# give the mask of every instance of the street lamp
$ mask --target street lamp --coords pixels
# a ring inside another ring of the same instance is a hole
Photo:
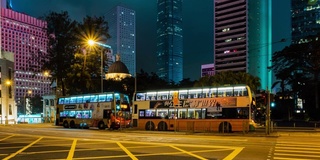
[[[103,74],[104,76],[103,71],[103,49],[101,49],[100,57],[101,59],[100,69],[101,77],[101,93],[103,93]],[[89,42],[87,42],[89,46],[94,46],[96,44],[103,47],[110,48],[111,48],[111,46],[100,43],[95,41],[91,39],[89,40],[87,41]]]
[[[3,95],[7,95],[5,96],[10,97],[6,94],[4,94],[4,90],[2,90],[2,92],[0,96],[2,97],[0,97],[1,99],[1,103],[0,107],[1,113],[1,124],[3,124],[2,120],[3,118],[4,113],[2,113],[2,109],[4,105],[3,104],[3,97],[4,99]],[[11,81],[10,80],[6,80],[5,83],[6,86],[10,86],[11,85]],[[5,114],[8,119],[9,111],[8,110],[9,108],[10,107],[6,108],[6,112],[8,113]],[[7,124],[7,119],[6,122]]]

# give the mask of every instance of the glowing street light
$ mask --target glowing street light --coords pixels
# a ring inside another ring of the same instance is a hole
[[[103,71],[103,51],[101,48],[101,54],[100,52],[101,56],[100,54],[101,58],[100,56],[101,60],[100,68],[101,78],[101,93],[103,93],[103,74],[104,76]],[[95,41],[91,39],[90,38],[87,42],[89,46],[94,46],[96,44],[100,46],[106,47],[107,48],[111,48],[111,46],[100,43]]]

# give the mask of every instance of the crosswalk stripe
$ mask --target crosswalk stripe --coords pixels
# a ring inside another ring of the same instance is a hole
[[[309,151],[303,150],[305,151],[293,150],[283,150],[277,149],[274,151],[279,152],[284,152],[289,153],[287,152],[292,153],[297,153],[308,154],[306,153],[311,154],[319,154],[320,155],[319,151]]]
[[[291,150],[295,149],[296,150],[311,151],[320,151],[320,148],[309,148],[303,147],[305,148],[299,147],[293,147],[295,148],[291,147],[280,147],[276,146],[275,149],[282,149],[283,150],[284,149]]]
[[[302,154],[304,155],[300,154],[292,154],[278,153],[274,153],[274,155],[279,156],[288,156],[297,157],[301,157],[316,158],[320,158],[320,154],[318,155],[310,155]]]
[[[295,158],[291,158],[277,157],[272,158],[275,160],[316,160],[314,159],[307,159]]]

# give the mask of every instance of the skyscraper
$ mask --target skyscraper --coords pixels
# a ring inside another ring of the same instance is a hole
[[[258,77],[261,79],[261,89],[271,88],[272,84],[272,71],[267,70],[270,65],[271,67],[272,51],[272,0],[214,0],[214,55],[215,73],[226,71],[245,72]]]
[[[183,41],[182,18],[182,4],[183,0],[157,0],[157,11],[158,13],[157,22],[157,75],[162,78],[169,82],[173,81],[173,82],[177,83],[183,79]]]
[[[113,8],[106,14],[105,15],[106,21],[108,22],[109,28],[109,33],[111,37],[108,41],[107,44],[111,46],[112,49],[114,54],[116,54],[120,55],[121,59],[121,60],[128,68],[129,72],[131,75],[135,75],[136,71],[136,38],[135,11],[121,6],[117,6]]]
[[[16,12],[1,5],[0,26],[0,39],[1,51],[12,52],[14,55],[14,67],[12,70],[14,77],[14,82],[13,86],[15,95],[15,99],[18,104],[24,103],[22,98],[24,98],[29,90],[32,90],[32,95],[42,95],[50,93],[51,89],[50,86],[50,82],[46,76],[41,72],[41,66],[38,62],[42,60],[40,55],[46,54],[47,48],[47,35],[45,29],[47,26],[46,22],[35,18],[28,15]],[[37,71],[33,70],[37,68]]]
[[[320,29],[320,1],[316,0],[303,0],[305,1],[299,0],[291,0],[291,8],[292,28],[292,43],[303,43],[307,42],[306,37],[310,35],[314,35],[318,33],[319,33]]]

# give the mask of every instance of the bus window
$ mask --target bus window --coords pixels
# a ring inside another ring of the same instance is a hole
[[[64,98],[59,98],[58,104],[66,104],[64,102]]]
[[[69,111],[68,117],[73,118],[77,115],[76,114],[75,111]]]
[[[173,119],[176,113],[176,109],[169,109],[169,114],[168,112],[169,119]]]
[[[201,109],[188,109],[188,118],[195,119],[202,119],[201,117],[202,111],[201,113]]]
[[[70,102],[68,103],[73,104],[77,102],[77,100],[76,102],[77,98],[78,97],[71,97],[70,100]]]
[[[139,117],[145,117],[145,110],[140,110],[139,113]]]
[[[185,119],[187,118],[187,109],[179,109],[178,112],[178,118]]]
[[[145,117],[155,117],[155,110],[153,109],[151,110],[146,110],[145,115]]]
[[[146,94],[147,93],[137,93],[136,96],[136,101],[144,101],[146,97],[145,98]]]
[[[157,95],[158,96],[157,100],[167,100],[168,98],[169,91],[165,91],[161,92],[158,92]]]
[[[217,93],[217,88],[211,88],[210,91],[211,94],[210,97],[213,97],[211,98],[216,97],[218,96]]]
[[[90,101],[90,96],[84,96],[83,99],[83,103],[89,103]]]
[[[179,90],[179,99],[187,99],[188,97],[188,91],[186,90]]]
[[[102,102],[106,102],[106,96],[107,98],[106,94],[102,94],[104,95],[99,95],[99,100],[97,101]]]
[[[188,97],[189,98],[201,98],[201,96],[202,90],[200,89],[196,89],[192,90],[189,90]]]
[[[68,117],[68,111],[63,111],[61,112],[60,113],[60,117]]]
[[[113,101],[113,95],[111,94],[107,94],[106,96],[107,102],[109,102]]]
[[[70,98],[64,98],[64,104],[69,104]]]
[[[78,96],[77,99],[77,103],[83,103],[83,96]]]
[[[90,98],[90,102],[98,102],[98,95],[91,95]]]
[[[168,109],[157,109],[157,112],[156,117],[167,118],[168,118]]]
[[[234,87],[234,96],[248,96],[246,91],[246,87],[242,86],[238,86],[240,87]]]

